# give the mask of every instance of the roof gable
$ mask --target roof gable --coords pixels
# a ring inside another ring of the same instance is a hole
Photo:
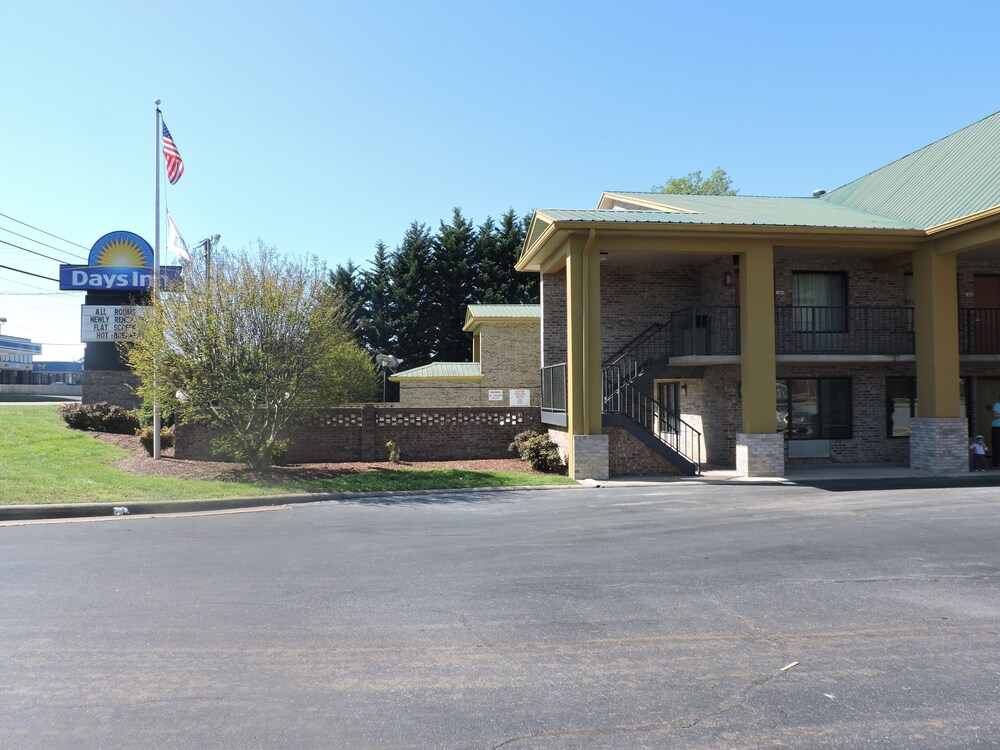
[[[893,218],[928,229],[1000,206],[1000,111],[822,196],[819,200]]]

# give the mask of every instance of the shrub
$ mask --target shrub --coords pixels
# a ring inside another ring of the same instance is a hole
[[[140,442],[150,456],[153,456],[153,443],[154,431],[151,425],[135,431]],[[161,448],[168,448],[174,446],[174,433],[168,428],[161,428],[160,435],[160,440]]]
[[[546,473],[561,473],[565,470],[557,447],[546,434],[543,434],[528,431],[517,434],[509,447],[509,451],[515,452],[535,470]]]
[[[104,401],[90,404],[65,404],[60,407],[60,414],[69,426],[74,429],[121,434],[134,434],[139,427],[138,413],[134,410],[129,410],[117,405],[108,404]]]

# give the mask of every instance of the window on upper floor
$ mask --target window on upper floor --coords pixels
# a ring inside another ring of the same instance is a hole
[[[846,332],[847,274],[842,272],[792,272],[792,304],[794,311],[794,330],[801,332]]]

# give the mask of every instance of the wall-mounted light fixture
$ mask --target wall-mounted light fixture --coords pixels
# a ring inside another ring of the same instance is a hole
[[[723,274],[723,286],[727,288],[732,288],[734,284],[734,279],[732,271],[725,271]]]
[[[607,261],[608,257],[608,252],[606,251],[600,251],[599,256],[599,262],[603,263]]]
[[[686,396],[688,392],[688,388],[686,383],[682,384],[681,384],[680,388],[681,392],[682,395]]]

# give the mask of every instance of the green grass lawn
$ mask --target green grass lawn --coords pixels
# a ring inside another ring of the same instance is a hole
[[[517,486],[541,484],[574,484],[566,477],[508,472],[409,468],[372,470],[332,478],[286,482],[230,482],[170,479],[140,476],[117,470],[111,465],[127,455],[125,451],[68,428],[58,415],[58,406],[0,406],[0,504],[36,504],[78,502],[112,502],[237,497],[292,493],[370,491]]]

